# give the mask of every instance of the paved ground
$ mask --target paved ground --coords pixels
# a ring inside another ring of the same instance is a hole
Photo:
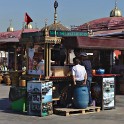
[[[75,115],[67,117],[65,116],[52,115],[44,117],[29,116],[25,114],[21,113],[13,112],[10,108],[10,103],[8,99],[8,95],[10,87],[9,86],[5,86],[0,84],[0,124],[36,124],[34,123],[39,124],[124,124],[124,95],[120,95],[116,96],[116,109],[109,110],[105,110],[98,113],[89,114],[83,115]]]

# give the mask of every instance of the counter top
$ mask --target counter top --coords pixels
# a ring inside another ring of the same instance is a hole
[[[115,76],[113,77],[120,76],[120,74],[93,74],[93,77],[108,77]]]

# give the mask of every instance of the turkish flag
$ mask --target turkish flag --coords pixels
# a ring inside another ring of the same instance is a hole
[[[25,13],[25,17],[24,20],[27,24],[27,26],[30,22],[34,22],[33,21],[27,13]]]

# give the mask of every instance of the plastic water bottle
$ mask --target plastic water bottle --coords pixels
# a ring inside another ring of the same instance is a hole
[[[95,100],[93,100],[93,104],[94,108],[96,105],[95,104]]]

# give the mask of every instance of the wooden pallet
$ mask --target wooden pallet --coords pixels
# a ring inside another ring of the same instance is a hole
[[[74,115],[85,114],[93,113],[100,112],[101,107],[100,109],[100,107],[96,107],[92,106],[93,107],[88,107],[85,109],[81,109],[67,108],[55,108],[54,110],[54,114],[66,116]]]

